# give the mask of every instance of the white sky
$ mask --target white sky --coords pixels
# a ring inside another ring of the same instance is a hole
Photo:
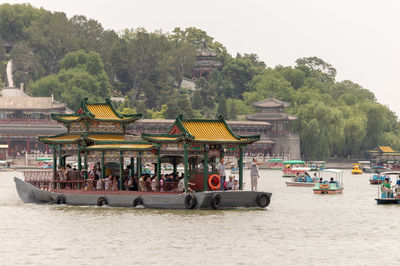
[[[392,0],[337,0],[333,1],[323,0],[249,0],[245,1],[225,0],[202,0],[198,1],[186,0],[115,0],[111,1],[97,0],[33,0],[29,1],[10,1],[6,3],[19,3],[28,2],[37,7],[43,7],[48,10],[65,12],[69,17],[79,14],[98,20],[105,29],[121,30],[127,28],[143,27],[149,31],[160,29],[166,32],[178,27],[184,28],[192,26],[202,29],[224,45],[233,56],[237,53],[256,53],[268,66],[283,65],[294,65],[296,59],[301,57],[318,56],[332,65],[338,70],[337,81],[348,79],[374,92],[378,100],[400,115],[400,106],[398,102],[400,82],[399,74],[400,66],[400,33],[400,1]]]

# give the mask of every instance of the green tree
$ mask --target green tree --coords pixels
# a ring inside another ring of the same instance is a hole
[[[81,99],[88,98],[92,101],[101,101],[110,96],[110,89],[107,75],[105,73],[100,57],[97,53],[93,52],[86,53],[82,51],[78,51],[68,54],[60,63],[61,68],[58,73],[40,79],[31,85],[31,91],[34,96],[50,96],[52,93],[56,99],[67,104],[71,109],[78,109]]]
[[[296,60],[296,63],[298,67],[303,66],[307,67],[311,72],[314,77],[316,77],[322,81],[326,82],[327,81],[335,81],[337,71],[336,70],[333,66],[321,59],[317,57],[306,57],[304,58],[300,58]]]
[[[217,114],[220,115],[225,116],[223,117],[228,118],[227,103],[226,99],[222,97],[219,102],[218,105]]]

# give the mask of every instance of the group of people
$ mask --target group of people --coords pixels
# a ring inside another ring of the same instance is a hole
[[[128,166],[125,170],[121,179],[116,175],[109,173],[106,178],[101,178],[101,172],[98,167],[95,166],[89,173],[86,181],[85,190],[103,190],[114,191],[118,190],[133,191],[141,191],[164,192],[183,192],[185,188],[184,183],[184,174],[179,175],[179,173],[173,174],[162,174],[159,181],[158,180],[156,175],[151,175],[147,173],[143,173],[139,178],[136,174],[132,175],[131,170]],[[194,184],[189,182],[189,186]]]
[[[225,163],[223,156],[220,160],[220,162],[217,167],[218,173],[220,177],[220,190],[239,190],[239,185],[238,181],[234,179],[234,176],[230,176],[228,181],[226,183],[226,178],[225,167],[229,162]],[[256,158],[253,158],[251,166],[250,174],[251,182],[251,190],[253,191],[257,191],[258,179],[260,178],[259,169],[258,165],[262,163],[257,162]]]
[[[389,178],[385,178],[381,186],[382,198],[392,198],[394,193],[392,186],[391,188],[391,183]],[[395,186],[394,187],[395,191],[399,196],[400,188],[400,175],[399,178],[396,182]]]
[[[57,172],[57,176],[56,180],[59,181],[59,188],[64,189],[75,189],[79,187],[80,182],[74,182],[74,178],[84,183],[84,190],[100,190],[115,191],[120,189],[130,191],[143,191],[166,192],[184,192],[185,190],[184,174],[179,175],[179,173],[169,174],[162,174],[159,181],[156,175],[151,175],[147,173],[143,173],[140,177],[133,173],[129,166],[124,170],[122,178],[117,175],[113,175],[110,171],[106,172],[106,177],[101,179],[102,173],[100,163],[96,163],[88,172],[88,178],[83,181],[83,174],[74,169],[68,164],[66,167],[62,166]],[[229,163],[224,163],[224,158],[221,158],[217,168],[220,179],[220,190],[240,190],[239,182],[234,175],[229,176],[229,180],[226,180],[225,166]],[[260,178],[258,165],[261,164],[254,158],[253,158],[250,171],[251,183],[251,191],[257,191],[258,178]],[[195,185],[194,183],[188,182],[188,191],[190,192],[194,191],[189,187]],[[77,178],[77,173],[80,176]]]

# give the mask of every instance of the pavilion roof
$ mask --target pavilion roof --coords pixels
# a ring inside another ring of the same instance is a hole
[[[384,153],[391,153],[396,152],[389,146],[378,146],[379,151],[380,151]]]
[[[141,118],[141,114],[137,114],[129,115],[121,114],[115,110],[111,103],[110,99],[106,99],[106,102],[100,103],[89,103],[86,97],[81,103],[81,107],[76,113],[67,115],[63,114],[51,114],[52,119],[59,121],[64,123],[75,122],[85,119],[100,121],[116,121],[126,123],[130,123],[135,121]]]
[[[246,136],[240,136],[235,134],[229,127],[222,116],[215,120],[193,119],[183,119],[181,115],[176,118],[176,119],[168,134],[157,134],[143,133],[142,138],[151,142],[158,143],[177,142],[184,141],[206,143],[222,143],[243,144],[247,144],[260,140],[260,135]]]
[[[290,104],[286,102],[284,102],[274,98],[272,92],[271,95],[269,99],[267,99],[253,103],[253,104],[255,107],[264,108],[285,108],[290,106]]]

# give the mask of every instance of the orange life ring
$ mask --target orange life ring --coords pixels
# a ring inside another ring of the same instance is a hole
[[[217,174],[214,174],[210,176],[209,175],[208,184],[212,190],[216,190],[220,189],[220,187],[221,183],[220,178]],[[214,185],[213,182],[216,178],[218,182],[217,185]]]
[[[322,189],[329,189],[330,187],[330,185],[328,184],[321,184],[319,187]]]

